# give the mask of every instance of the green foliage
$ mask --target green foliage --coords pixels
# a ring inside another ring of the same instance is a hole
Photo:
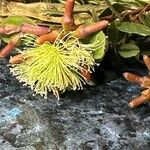
[[[143,48],[139,47],[140,42],[136,42],[136,38],[133,37],[141,37],[142,39],[143,35],[145,38],[150,36],[150,15],[149,6],[148,6],[150,1],[148,0],[110,0],[111,4],[110,8],[110,4],[108,4],[108,7],[101,12],[99,18],[113,15],[117,18],[110,18],[111,22],[106,31],[106,35],[108,36],[108,40],[109,44],[113,45],[114,49],[114,53],[119,54],[118,57],[128,58],[133,57],[139,58],[140,54],[150,54],[150,49],[148,48],[147,47],[144,51]],[[138,11],[133,13],[131,12],[135,10],[140,10]],[[112,12],[112,6],[114,10]],[[133,42],[130,43],[131,39]]]
[[[121,23],[117,25],[117,29],[123,32],[129,33],[132,34],[136,34],[144,36],[146,36],[150,35],[150,28],[148,26],[137,23],[127,22],[121,22]]]
[[[119,13],[120,13],[126,9],[124,5],[117,3],[113,3],[112,6],[115,10],[116,11]],[[112,14],[112,12],[110,8],[108,6],[107,8],[101,11],[100,16],[101,17],[107,16]]]
[[[106,38],[105,34],[101,31],[102,32],[97,33],[97,35],[96,35],[92,38],[91,39],[89,42],[89,43],[93,43],[96,39],[99,44],[100,45],[96,47],[93,51],[93,56],[95,60],[102,60],[103,56],[104,57],[106,49],[107,44],[106,43]]]
[[[111,0],[111,2],[118,2],[116,3],[122,4],[126,6],[136,7],[140,7],[149,3],[149,0]]]
[[[135,44],[133,43],[130,43],[122,45],[118,51],[118,52],[122,57],[126,58],[135,57],[139,57],[140,51],[139,47]]]
[[[35,24],[35,22],[31,19],[27,18],[29,17],[21,16],[10,16],[2,20],[1,24],[0,25],[0,26],[11,25],[15,25],[20,26],[25,23],[31,24]]]
[[[124,37],[125,33],[122,32],[117,29],[116,22],[115,21],[113,22],[108,26],[107,31],[108,37],[108,41],[114,44],[116,44],[120,43],[120,42]]]
[[[107,42],[105,34],[101,31],[101,32],[96,33],[87,38],[83,40],[82,39],[82,43],[86,44],[88,45],[89,43],[92,47],[92,50],[91,50],[93,54],[93,57],[94,59],[99,61],[102,60],[103,56],[104,57],[106,49],[107,44],[106,44]]]

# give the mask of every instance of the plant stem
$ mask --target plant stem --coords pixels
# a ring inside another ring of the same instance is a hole
[[[120,15],[113,7],[110,1],[109,0],[105,0],[106,3],[111,10],[114,15],[119,19],[121,20],[121,16]]]

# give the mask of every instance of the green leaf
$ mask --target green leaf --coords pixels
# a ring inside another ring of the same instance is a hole
[[[136,34],[144,36],[146,36],[150,35],[150,28],[148,26],[137,23],[123,22],[117,25],[117,29],[123,32],[129,33]]]
[[[0,38],[6,43],[8,43],[10,41],[10,37],[12,37],[12,35],[5,35]]]
[[[81,41],[83,43],[89,45],[87,44],[91,45],[91,44],[93,45],[93,49],[92,52],[93,50],[93,55],[94,59],[99,60],[99,61],[103,58],[105,54],[106,44],[106,37],[104,33],[102,32],[104,31],[101,31],[95,34],[93,34],[89,37]]]
[[[124,37],[125,34],[127,34],[120,31],[116,28],[116,22],[114,22],[110,24],[107,29],[108,40],[114,44],[118,44]]]
[[[144,4],[145,5],[150,3],[150,0],[137,0],[140,4]]]
[[[130,43],[122,45],[118,51],[118,52],[123,58],[138,57],[140,53],[140,50],[138,46],[132,43]]]
[[[113,2],[117,2],[118,4],[122,4],[126,7],[142,7],[144,3],[145,4],[147,2],[144,0],[139,1],[141,0],[112,0]],[[146,2],[144,2],[144,1],[145,1]]]
[[[101,31],[102,32],[97,33],[97,35],[91,39],[91,42],[97,39],[99,42],[100,43],[102,43],[98,46],[100,47],[98,47],[93,51],[94,59],[99,60],[100,60],[104,57],[105,53],[106,45],[106,38],[105,34]]]
[[[35,24],[35,22],[28,18],[24,16],[10,16],[2,20],[0,25],[2,26],[9,25],[16,25],[20,26],[25,23],[31,24]]]

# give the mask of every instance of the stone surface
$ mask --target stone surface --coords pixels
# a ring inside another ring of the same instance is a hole
[[[24,87],[10,74],[7,65],[7,60],[1,58],[0,63],[0,136],[0,150],[150,150],[150,110],[149,104],[145,104],[136,109],[129,109],[128,104],[129,100],[135,97],[139,94],[141,89],[138,85],[134,85],[125,80],[122,76],[117,77],[113,71],[106,71],[105,74],[106,78],[103,84],[93,87],[85,87],[84,91],[70,92],[66,92],[62,97],[60,101],[56,101],[55,97],[50,94],[47,100],[45,100],[40,96],[33,97],[33,92],[26,87]],[[144,71],[140,70],[142,74]]]

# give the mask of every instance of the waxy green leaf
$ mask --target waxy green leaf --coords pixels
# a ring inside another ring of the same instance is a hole
[[[122,45],[118,51],[118,52],[123,58],[138,57],[140,53],[140,50],[138,46],[133,43],[130,43]]]
[[[127,22],[123,22],[118,24],[117,25],[117,29],[123,32],[134,34],[143,35],[141,36],[146,36],[150,35],[150,28],[148,26],[137,23]]]
[[[101,46],[99,46],[93,51],[94,59],[100,60],[104,57],[106,48],[106,45],[107,41],[106,43],[106,38],[105,34],[101,31],[102,32],[97,33],[97,35],[91,39],[91,42],[97,39],[99,41],[100,45]]]
[[[99,60],[99,61],[104,57],[106,48],[106,44],[107,42],[105,34],[104,35],[103,31],[101,31],[95,34],[92,34],[91,36],[83,40],[82,41],[81,39],[82,43],[89,45],[88,44],[92,45],[91,44],[93,45],[93,49],[92,52],[93,50],[93,55],[94,59]]]

